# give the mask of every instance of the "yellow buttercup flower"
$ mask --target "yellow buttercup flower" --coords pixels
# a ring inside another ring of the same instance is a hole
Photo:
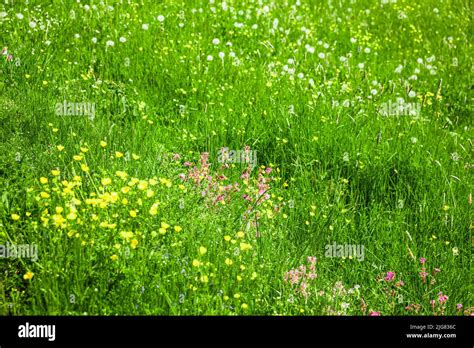
[[[60,175],[60,171],[56,169],[54,170],[51,171],[51,172],[53,176],[59,176]]]
[[[51,196],[46,192],[41,192],[40,195],[42,198],[48,198]]]
[[[238,231],[236,235],[237,237],[238,238],[243,238],[245,236],[244,232],[240,231],[239,232]]]
[[[179,226],[174,226],[174,230],[178,233],[183,230],[182,229],[180,226]]]
[[[125,155],[121,152],[117,151],[115,153],[115,157],[117,158],[121,158]]]
[[[131,242],[131,246],[133,250],[134,249],[136,248],[138,244],[138,240],[137,239],[133,239]]]
[[[155,203],[150,207],[149,211],[150,215],[156,215],[158,210],[158,205],[159,204]]]
[[[201,264],[202,263],[198,260],[194,259],[192,263],[193,266],[195,267],[199,267]]]
[[[130,216],[134,218],[137,217],[137,211],[135,210],[130,210],[129,213]]]
[[[199,253],[202,255],[206,254],[207,250],[205,247],[201,246],[199,249]]]
[[[44,177],[41,177],[40,179],[40,183],[43,184],[47,184],[48,183],[48,179]]]
[[[72,212],[67,215],[67,219],[72,220],[76,219],[77,217],[77,215],[73,212]]]
[[[31,280],[33,278],[34,274],[33,272],[29,271],[23,275],[23,279],[26,280]]]
[[[64,146],[62,145],[58,145],[57,148],[58,151],[63,151],[64,150]]]
[[[171,226],[170,225],[164,222],[161,222],[161,226],[163,229],[167,229]]]
[[[248,305],[245,303],[244,302],[241,306],[243,310],[244,308],[244,310],[248,309]]]
[[[20,216],[17,214],[14,213],[12,214],[11,215],[12,220],[16,221],[20,219]]]
[[[85,172],[89,172],[89,167],[85,164],[81,164],[81,170]]]
[[[243,252],[244,251],[251,249],[253,247],[250,244],[246,243],[242,243],[244,242],[240,243],[240,248]]]
[[[231,240],[231,237],[227,235],[225,237],[224,235],[224,239],[227,243],[228,242]]]
[[[74,155],[73,158],[75,161],[81,161],[83,158],[83,156],[79,155]]]
[[[110,185],[112,182],[113,181],[109,178],[102,178],[101,180],[101,184],[104,186]]]
[[[132,157],[135,161],[136,160],[140,159],[140,156],[136,155],[137,154],[132,153]]]
[[[86,147],[80,147],[81,152],[85,153],[88,152],[89,149]]]
[[[115,254],[114,254],[110,257],[112,261],[117,261],[118,260],[118,256]]]
[[[137,187],[139,190],[143,190],[147,189],[148,185],[148,182],[143,180],[140,180],[138,185],[137,186]]]
[[[227,258],[226,257],[225,263],[226,265],[230,266],[234,263],[233,262],[231,259]]]
[[[107,144],[106,142],[102,140],[101,142],[100,140],[100,146],[104,148],[108,145]]]
[[[124,179],[129,175],[126,172],[122,171],[117,171],[115,172],[116,176],[121,177],[119,178]]]

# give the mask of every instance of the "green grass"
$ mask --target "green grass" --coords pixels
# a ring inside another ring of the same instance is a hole
[[[0,6],[1,45],[9,48],[0,61],[0,185],[0,245],[35,245],[39,258],[0,258],[0,315],[113,315],[118,314],[201,315],[368,315],[374,311],[386,315],[468,315],[473,312],[471,257],[473,170],[471,68],[472,45],[469,41],[469,3],[465,1],[388,1],[297,1],[279,2],[227,1],[227,7],[204,0],[112,2],[110,8],[97,2],[68,2],[8,1]],[[247,146],[257,153],[258,163],[247,180],[240,177],[248,165],[234,162],[224,169],[218,161],[219,148],[242,150]],[[298,280],[295,286],[284,280],[286,272],[306,264],[309,256],[317,257],[314,279]],[[327,244],[364,246],[364,259],[324,256]],[[56,103],[94,103],[95,115],[58,116]],[[418,115],[383,115],[380,110],[400,98],[421,110]],[[426,258],[427,278],[423,282],[420,258]],[[306,282],[308,295],[301,293],[300,282]],[[201,153],[208,153],[209,168],[202,160]],[[395,272],[394,280],[384,280],[388,272]],[[440,303],[439,292],[450,297]],[[117,176],[116,171],[126,172],[127,178]]]

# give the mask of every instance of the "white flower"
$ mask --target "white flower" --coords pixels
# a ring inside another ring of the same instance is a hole
[[[181,22],[178,24],[179,28],[183,28],[184,27],[184,23]]]
[[[373,95],[376,95],[378,93],[376,89],[372,89],[370,93]]]
[[[347,58],[343,56],[341,56],[340,59],[341,62],[343,63],[347,61]]]
[[[413,75],[408,78],[410,80],[417,80],[417,75]]]
[[[364,50],[365,53],[368,54],[371,52],[370,48],[366,47]]]
[[[75,39],[79,39],[80,38],[80,34],[76,33],[74,36]]]
[[[324,59],[325,58],[325,54],[321,52],[321,53],[318,54],[318,56],[320,59]]]
[[[310,81],[308,81],[311,87],[314,87],[315,84],[313,79],[312,78],[308,80]]]
[[[219,52],[219,57],[222,59],[224,59],[225,55],[225,53],[223,52]]]
[[[48,46],[52,43],[50,42],[52,41],[48,40],[46,42],[45,40],[45,45]]]
[[[402,65],[398,65],[394,72],[400,74],[403,68],[403,67]]]
[[[86,4],[85,6],[84,4],[84,9],[85,11],[89,11],[90,10],[90,6]]]
[[[416,68],[415,70],[414,68],[414,74],[419,74],[420,73],[420,69]]]
[[[214,38],[212,41],[212,44],[217,45],[221,42],[220,41],[218,38]]]
[[[208,55],[207,57],[207,61],[212,61],[213,60],[213,56],[212,55]]]
[[[106,42],[106,46],[109,47],[114,46],[115,42],[114,44],[114,41],[109,40]]]
[[[305,47],[308,53],[313,54],[315,52],[315,48],[307,44]]]
[[[4,18],[8,15],[7,12],[0,12],[0,18]]]
[[[359,69],[364,69],[364,63],[359,63],[358,66]]]
[[[165,19],[166,18],[162,15],[158,15],[157,18],[157,19],[159,22],[163,22]]]
[[[304,77],[304,73],[298,73],[297,77],[298,75],[298,78],[303,79]]]
[[[126,38],[124,37],[120,37],[119,40],[121,43],[125,43],[126,42]]]
[[[231,51],[229,54],[230,57],[234,58],[236,56],[235,52]]]
[[[258,25],[256,24],[254,24],[250,27],[254,30],[258,29]]]
[[[418,58],[417,61],[418,64],[423,64],[423,59],[422,58]]]
[[[93,36],[92,41],[94,44],[97,43],[97,39],[98,38],[94,37]]]
[[[413,144],[417,143],[417,138],[415,137],[411,137],[411,141]]]
[[[351,43],[355,43],[357,40],[357,39],[352,37],[350,40]]]
[[[143,25],[142,23],[142,29],[144,30],[148,30],[149,28],[149,24],[144,23]]]
[[[294,64],[294,59],[290,58],[289,58],[287,62],[289,63],[287,64]]]
[[[32,20],[29,24],[29,25],[31,28],[35,28],[37,25],[37,23],[33,21]]]
[[[330,46],[326,43],[324,43],[323,47],[326,49],[330,48],[328,47]]]
[[[21,20],[21,19],[25,18],[24,17],[22,13],[18,13],[17,12],[16,17]]]
[[[415,95],[417,95],[415,91],[411,90],[408,95],[410,97],[408,98],[413,98],[417,96]]]

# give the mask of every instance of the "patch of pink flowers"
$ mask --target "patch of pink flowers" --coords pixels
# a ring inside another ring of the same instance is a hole
[[[289,282],[293,286],[295,286],[296,293],[300,293],[306,298],[311,294],[307,290],[309,281],[313,280],[318,276],[315,272],[315,265],[317,260],[316,257],[310,257],[306,257],[309,264],[309,270],[305,265],[301,265],[297,268],[291,270],[285,273],[284,280],[287,284]]]

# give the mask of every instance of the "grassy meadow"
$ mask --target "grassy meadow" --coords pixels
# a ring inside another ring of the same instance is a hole
[[[468,1],[346,0],[262,0],[72,1],[7,0],[0,4],[0,190],[0,315],[471,315],[474,311],[471,261],[473,222],[472,192],[474,185],[471,9]]]

